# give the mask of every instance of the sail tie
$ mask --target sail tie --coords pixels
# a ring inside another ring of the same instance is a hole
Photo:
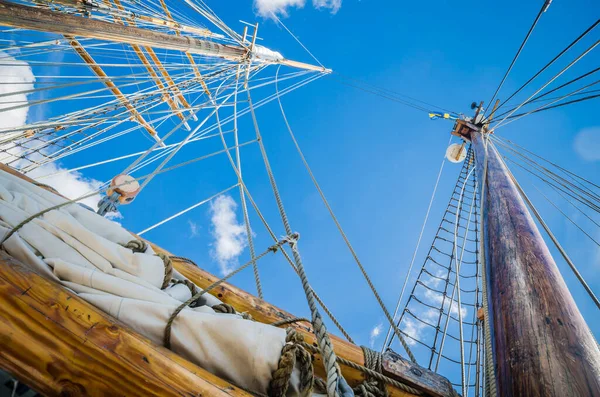
[[[163,343],[165,347],[170,349],[171,345],[171,330],[173,322],[182,310],[195,302],[206,293],[217,287],[258,260],[270,253],[276,253],[284,244],[288,243],[288,239],[282,239],[274,245],[269,247],[262,253],[213,283],[205,289],[198,292],[186,301],[176,308],[167,321],[164,334]]]
[[[313,372],[312,355],[303,347],[304,337],[291,327],[286,329],[286,343],[282,349],[281,355],[278,363],[278,367],[272,374],[272,378],[269,384],[268,393],[268,397],[282,397],[286,396],[293,370],[299,363],[300,378],[298,394],[302,397],[310,396],[312,393],[314,378]]]

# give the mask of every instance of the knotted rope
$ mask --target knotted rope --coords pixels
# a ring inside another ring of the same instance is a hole
[[[272,374],[272,378],[268,387],[268,397],[284,397],[288,389],[291,376],[296,364],[299,363],[300,378],[299,387],[299,396],[304,397],[311,396],[314,378],[313,371],[312,356],[303,346],[304,338],[292,327],[286,329],[286,343],[282,350],[277,369]]]
[[[191,295],[194,295],[196,292],[197,294],[197,289],[196,285],[192,282],[186,279],[183,280],[173,279],[170,281],[175,285],[180,284],[184,284],[190,291]],[[173,257],[169,257],[172,259],[173,259]]]
[[[274,245],[270,247],[265,251],[222,278],[216,281],[205,289],[196,293],[193,296],[176,308],[167,321],[163,341],[165,347],[170,348],[171,346],[171,330],[173,322],[182,310],[196,301],[203,295],[217,287],[227,280],[246,268],[256,261],[267,255],[270,252],[276,253],[288,240],[284,238]]]
[[[370,397],[387,397],[388,394],[385,382],[382,381],[370,376],[368,376],[363,382],[353,389],[355,393],[355,396]],[[365,367],[378,373],[382,373],[383,366],[382,363],[382,354],[376,351],[370,349],[364,346],[360,346],[364,355]]]
[[[147,249],[148,245],[145,241],[141,240],[133,239],[123,246],[131,250],[135,253],[145,253]]]
[[[423,392],[389,377],[376,370],[358,364],[354,362],[341,357],[337,356],[337,361],[338,363],[362,372],[368,376],[405,392],[416,395],[423,395]],[[369,362],[373,364],[373,360],[382,362],[382,357],[381,353],[369,349],[369,355],[376,355],[380,358],[367,357],[365,354],[365,364],[368,364],[366,360],[372,360]],[[309,343],[303,342],[302,346],[310,352],[314,354],[319,353],[318,349]],[[364,352],[366,348],[362,347]],[[314,382],[318,383],[319,381]]]
[[[216,313],[231,314],[235,314],[239,315],[244,319],[249,320],[253,320],[252,315],[246,312],[237,312],[233,306],[229,304],[225,303],[215,305],[211,307]]]

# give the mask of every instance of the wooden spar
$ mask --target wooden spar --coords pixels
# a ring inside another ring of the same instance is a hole
[[[123,17],[130,19],[134,17],[137,19],[156,26],[172,28],[202,36],[211,37],[223,37],[219,34],[216,34],[205,28],[198,28],[180,24],[172,20],[167,21],[163,19],[145,15],[135,14],[125,10],[115,10],[107,5],[98,3],[90,3],[83,0],[52,0],[52,3],[60,4],[70,7],[76,8],[83,12],[88,12],[96,9],[104,12],[111,16],[116,18]]]
[[[157,133],[152,126],[148,123],[116,85],[112,81],[109,77],[82,45],[73,37],[65,34],[65,38],[69,41],[69,43],[78,54],[97,76],[101,78],[105,86],[109,88],[122,105],[129,111],[136,121],[140,123],[155,140],[160,141]]]
[[[538,229],[499,155],[491,146],[485,147],[483,136],[477,130],[470,133],[475,155],[479,181],[484,181],[483,220],[485,261],[488,284],[488,295],[498,396],[600,396],[600,350],[589,328],[578,309]],[[483,176],[487,158],[487,177]]]
[[[127,26],[79,16],[56,12],[51,10],[17,4],[4,0],[0,0],[0,25],[66,35],[86,37],[109,41],[185,52],[235,61],[242,61],[248,57],[248,50],[240,46],[219,44],[211,41],[203,40],[193,37],[167,34],[137,27]],[[267,62],[281,64],[302,69],[330,73],[330,69],[285,59],[267,60]]]
[[[170,50],[187,51],[201,55],[218,57],[231,60],[240,60],[247,54],[245,48],[220,44],[185,36],[177,36],[119,24],[57,12],[37,7],[25,6],[4,0],[0,0],[0,25],[3,25],[54,33],[86,37],[122,43],[135,44]]]
[[[158,347],[128,328],[61,287],[17,265],[8,256],[0,254],[0,301],[4,307],[10,307],[13,323],[0,321],[0,365],[26,384],[50,396],[59,396],[70,385],[83,385],[90,395],[113,395],[116,387],[126,395],[154,395],[169,396],[174,394],[161,383],[177,382],[176,395],[238,396],[244,397],[248,395],[217,377],[199,368],[164,348]],[[443,377],[409,362],[392,352],[387,352],[383,359],[384,374],[400,382],[406,383],[432,397],[456,397],[450,381]],[[268,323],[296,317],[226,282],[209,292],[222,301],[235,307],[237,311],[250,313],[256,321]],[[201,288],[206,288],[219,278],[184,261],[173,259],[174,267]],[[364,366],[362,348],[331,335],[336,355]],[[354,386],[365,380],[364,373],[341,364],[344,377]],[[311,324],[296,323],[288,325],[294,327],[304,335],[306,341],[316,346]],[[34,297],[37,304],[30,309],[23,305],[13,308],[4,304],[15,299],[29,300]],[[389,397],[412,397],[416,396],[388,385]],[[0,169],[32,183],[36,181],[0,163]],[[3,280],[19,280],[16,286],[20,289],[3,293]],[[325,377],[321,357],[315,355],[315,371],[318,376]],[[140,386],[140,393],[134,391],[140,376],[148,376],[151,382]],[[3,350],[3,344],[14,336],[15,340],[9,350]],[[154,251],[170,254],[152,243]],[[191,384],[196,391],[180,392]],[[57,342],[52,339],[59,333],[63,336]],[[112,359],[118,363],[111,372]],[[34,327],[41,322],[46,328]],[[77,389],[75,395],[86,394]],[[41,295],[37,295],[38,291],[46,291]],[[58,345],[62,350],[54,352]],[[50,187],[42,187],[54,192]]]
[[[185,118],[175,102],[171,98],[168,94],[166,89],[162,82],[149,61],[142,50],[140,46],[135,44],[131,44],[131,46],[138,57],[148,72],[159,89],[162,93],[163,98],[176,115],[183,121]],[[114,20],[124,25],[124,23],[122,19],[118,17],[113,17]],[[121,9],[121,4],[119,0],[113,0],[116,5]]]
[[[144,46],[144,48],[151,58],[157,68],[165,79],[169,88],[177,98],[184,108],[191,109],[189,104],[164,67],[152,48],[148,46]],[[154,71],[154,70],[141,50],[139,46],[132,44],[132,46],[138,57],[146,67],[146,68],[153,77],[156,76],[155,80],[160,89],[165,87],[164,86]],[[184,120],[184,116],[178,110],[177,104],[167,95],[169,105],[182,120]],[[120,0],[112,0],[119,10],[124,10]],[[119,18],[113,18],[119,21],[124,24]],[[194,114],[192,119],[197,120],[197,118]],[[136,25],[133,22],[129,22],[134,26]],[[186,123],[187,128],[189,128]]]
[[[193,57],[190,53],[185,53],[188,59],[193,68],[194,73],[199,80],[207,96],[211,96],[210,92],[201,74]],[[169,21],[175,22],[172,15],[167,6],[164,0],[160,0],[161,5]],[[181,34],[179,29],[177,29],[175,33],[179,36]]]
[[[16,262],[4,252],[0,252],[0,299],[2,310],[0,325],[0,367],[22,382],[45,396],[109,396],[113,395],[134,396],[188,396],[251,397],[247,393],[162,347],[156,345],[54,282],[46,279]]]

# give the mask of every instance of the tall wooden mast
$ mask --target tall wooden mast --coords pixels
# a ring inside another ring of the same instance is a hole
[[[477,129],[470,129],[466,137],[472,141],[482,196],[484,256],[487,275],[487,290],[497,391],[499,396],[600,396],[600,350],[589,328],[578,309],[535,223],[526,206],[510,173],[492,144],[486,145],[485,136]]]

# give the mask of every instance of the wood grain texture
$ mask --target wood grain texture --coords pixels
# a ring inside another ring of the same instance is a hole
[[[246,397],[248,394],[180,357],[167,349],[159,347],[53,282],[47,280],[17,263],[4,252],[0,252],[0,367],[45,396],[199,396]]]
[[[383,357],[383,369],[389,374],[395,374],[396,376],[407,380],[407,383],[421,385],[420,389],[424,391],[428,395],[437,397],[446,396],[453,396],[458,394],[454,392],[452,384],[449,380],[428,369],[421,367],[404,358],[392,351],[387,351]]]
[[[578,309],[538,229],[497,153],[489,146],[487,156],[487,175],[483,204],[485,257],[488,275],[488,299],[490,303],[493,345],[499,396],[557,396],[600,396],[600,351],[589,328]],[[480,182],[482,182],[486,153],[481,133],[473,132],[471,138],[473,143]]]
[[[164,49],[235,60],[239,60],[247,53],[245,48],[219,44],[214,42],[185,36],[177,36],[134,27],[117,24],[79,16],[53,12],[50,10],[21,5],[2,0],[0,0],[0,25],[9,26],[52,33],[71,35],[81,37],[87,37],[119,43],[134,44]]]

